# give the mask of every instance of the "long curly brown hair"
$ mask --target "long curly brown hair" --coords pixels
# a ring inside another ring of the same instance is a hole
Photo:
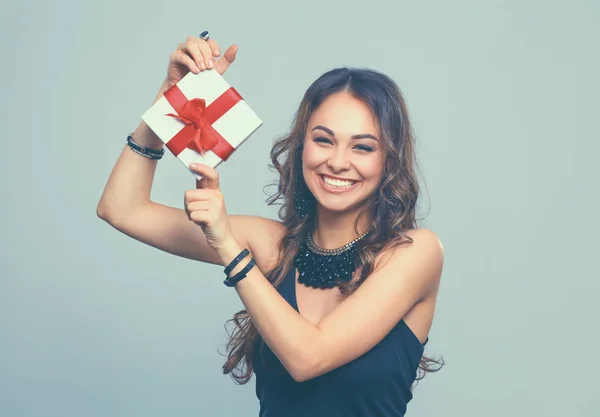
[[[264,271],[266,278],[277,288],[293,266],[294,258],[307,234],[313,231],[316,221],[314,199],[308,190],[312,203],[309,207],[309,215],[301,217],[294,203],[300,189],[307,190],[303,175],[301,158],[309,117],[326,98],[335,93],[346,91],[369,106],[377,119],[382,147],[385,157],[381,183],[376,192],[368,198],[353,225],[358,236],[358,221],[367,214],[372,232],[358,242],[358,252],[357,269],[360,275],[358,280],[340,285],[341,294],[350,295],[372,273],[376,257],[383,250],[413,240],[404,233],[417,227],[415,215],[419,189],[416,172],[415,141],[404,98],[397,84],[386,75],[370,69],[338,68],[324,73],[306,91],[294,119],[290,133],[276,140],[270,154],[273,168],[279,173],[276,192],[267,199],[268,205],[281,204],[278,214],[287,231],[279,246],[279,261],[271,271]],[[234,324],[226,347],[229,352],[227,360],[223,366],[223,374],[230,374],[236,383],[245,384],[250,380],[253,372],[253,356],[260,343],[264,343],[246,310],[240,310],[225,325]],[[423,356],[420,361],[416,381],[422,379],[427,373],[439,370],[444,364],[443,359],[437,360]]]

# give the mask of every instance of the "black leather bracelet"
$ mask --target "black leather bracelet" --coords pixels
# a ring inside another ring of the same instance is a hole
[[[225,279],[223,283],[227,286],[229,287],[233,287],[240,281],[247,276],[247,274],[256,264],[254,258],[251,258],[250,262],[239,272],[237,274],[230,278]]]
[[[224,270],[225,275],[229,275],[234,268],[236,267],[239,262],[249,254],[249,251],[246,247],[241,253],[236,256]]]

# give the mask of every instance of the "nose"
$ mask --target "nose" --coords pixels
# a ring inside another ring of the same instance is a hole
[[[350,161],[347,156],[345,150],[340,146],[335,150],[331,156],[327,161],[327,166],[334,172],[346,171],[346,170],[350,169]]]
[[[350,169],[350,162],[347,156],[345,151],[342,147],[338,147],[327,161],[327,165],[333,172],[338,172]]]

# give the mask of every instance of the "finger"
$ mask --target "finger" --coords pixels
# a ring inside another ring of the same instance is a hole
[[[210,214],[206,211],[196,211],[189,214],[191,215],[188,216],[190,220],[196,223],[208,223]]]
[[[214,67],[215,63],[213,59],[213,54],[212,50],[210,46],[204,39],[200,39],[189,36],[185,43],[190,52],[194,54],[195,59],[201,59],[206,66],[204,69],[208,68],[211,69]]]
[[[215,58],[221,55],[220,50],[218,42],[214,40],[210,39],[207,42],[211,48],[212,49],[212,53]]]
[[[222,58],[216,61],[215,67],[220,74],[223,74],[235,60],[237,55],[238,47],[237,45],[231,45],[225,52]]]
[[[195,201],[188,204],[187,209],[190,214],[196,211],[206,211],[210,210],[213,204],[209,201]]]
[[[193,195],[192,197],[188,197],[189,195],[186,191],[186,197],[184,203],[184,210],[188,218],[191,220],[192,213],[197,212],[209,211],[213,207],[218,207],[215,204],[215,200],[211,199],[211,195],[197,194]],[[199,190],[188,190],[192,193]]]
[[[188,37],[185,43],[182,44],[180,48],[182,51],[192,57],[192,58],[196,64],[201,70],[205,70],[207,68],[205,59],[198,45],[201,40],[196,39],[192,37]]]
[[[195,73],[199,73],[200,69],[191,57],[184,52],[179,50],[172,54],[171,61],[176,64],[186,67],[191,71]]]
[[[207,189],[193,189],[195,190],[189,189],[184,194],[184,203],[186,207],[190,204],[197,201],[210,201],[214,196],[213,190]]]
[[[208,42],[202,39],[199,39],[196,44],[200,50],[201,53],[204,58],[204,61],[209,69],[213,69],[215,67],[215,63],[212,49]]]
[[[207,165],[203,164],[191,164],[190,169],[194,172],[199,174],[204,177],[199,181],[201,188],[212,189],[219,189],[219,177],[217,171],[213,168]]]

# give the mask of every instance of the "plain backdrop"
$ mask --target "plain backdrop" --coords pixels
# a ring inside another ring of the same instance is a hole
[[[443,371],[427,376],[416,388],[407,416],[557,416],[590,417],[600,415],[598,272],[600,148],[599,141],[600,5],[597,1],[302,1],[70,1],[8,1],[0,11],[2,99],[0,103],[1,150],[0,283],[0,417],[51,417],[258,416],[254,380],[241,387],[221,372],[226,336],[224,322],[243,306],[234,290],[223,286],[222,267],[205,265],[166,254],[124,236],[96,217],[96,204],[128,134],[151,103],[165,74],[169,54],[187,37],[208,29],[224,48],[237,42],[239,57],[226,75],[265,124],[219,171],[229,213],[277,217],[277,207],[264,204],[275,174],[267,169],[273,139],[286,133],[305,89],[324,71],[339,66],[371,67],[394,77],[406,96],[417,136],[423,193],[419,209],[422,226],[435,230],[445,245],[446,258],[437,310],[426,354],[445,358]],[[185,189],[194,188],[194,177],[169,153],[158,167],[152,199],[181,208]]]

